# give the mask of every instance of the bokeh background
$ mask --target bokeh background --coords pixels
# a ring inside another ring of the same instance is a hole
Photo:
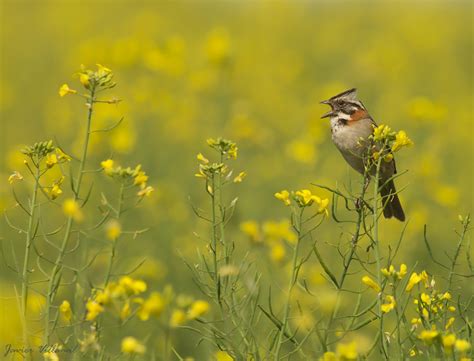
[[[319,117],[326,109],[319,101],[351,87],[357,87],[361,98],[377,122],[406,130],[415,145],[396,156],[399,171],[409,170],[397,183],[409,222],[400,257],[405,263],[431,267],[422,239],[424,224],[428,224],[431,240],[439,253],[454,248],[456,216],[472,211],[473,201],[473,60],[472,3],[468,1],[275,1],[18,1],[1,1],[0,208],[9,209],[14,205],[7,179],[13,170],[22,170],[22,158],[18,152],[22,145],[45,139],[55,139],[68,153],[79,154],[86,109],[79,99],[58,97],[58,87],[65,82],[78,89],[78,80],[70,76],[84,64],[91,67],[98,62],[114,70],[118,86],[110,93],[124,100],[116,106],[100,106],[94,120],[95,127],[108,126],[124,115],[124,123],[108,135],[93,135],[91,149],[91,167],[111,156],[123,165],[142,164],[157,192],[128,217],[125,227],[151,229],[137,240],[123,245],[123,265],[147,257],[142,273],[152,285],[172,284],[180,291],[198,294],[180,257],[192,259],[201,243],[192,232],[205,233],[207,226],[195,217],[189,202],[204,208],[206,199],[201,182],[194,177],[197,165],[195,155],[202,151],[209,155],[205,139],[220,136],[237,141],[240,153],[234,169],[247,171],[248,177],[230,192],[240,199],[230,230],[239,248],[250,249],[254,247],[238,226],[245,221],[281,220],[287,215],[272,196],[278,190],[310,187],[313,182],[333,187],[346,185],[359,177],[347,166],[331,142],[329,123]],[[382,222],[383,242],[396,242],[403,225],[394,220]],[[342,228],[329,219],[317,235],[323,242],[338,240]],[[11,274],[2,271],[0,280],[4,294],[11,294]],[[1,221],[1,238],[18,242],[14,233]],[[100,189],[109,185],[105,179],[92,196],[98,199]],[[3,305],[3,315],[11,305]]]

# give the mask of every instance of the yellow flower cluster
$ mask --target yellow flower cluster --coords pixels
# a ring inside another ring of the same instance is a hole
[[[401,130],[395,135],[395,140],[392,145],[392,151],[395,152],[402,148],[402,147],[409,146],[413,145],[413,141],[409,139],[405,131]]]
[[[177,302],[181,308],[175,308],[171,314],[169,323],[171,328],[175,328],[180,326],[184,324],[188,321],[197,319],[203,316],[209,312],[210,306],[208,302],[203,300],[196,300],[194,301],[186,299],[185,301]]]
[[[89,299],[86,304],[86,320],[90,321],[94,321],[98,315],[105,311],[105,307],[108,307],[112,310],[120,310],[120,319],[126,319],[131,314],[131,303],[140,305],[137,311],[139,318],[143,320],[148,319],[149,315],[154,313],[159,315],[163,307],[160,297],[154,293],[146,300],[140,297],[134,297],[148,290],[145,282],[141,280],[136,280],[128,276],[123,276],[116,282],[111,282],[102,290],[96,290],[94,296]]]
[[[136,339],[133,337],[129,336],[122,339],[121,344],[121,350],[123,353],[130,354],[144,354],[146,351],[146,347]]]
[[[458,339],[455,334],[451,333],[443,334],[435,329],[437,328],[433,328],[429,330],[424,330],[419,334],[418,338],[426,345],[430,346],[434,344],[441,345],[446,355],[453,354],[453,351],[457,353],[461,360],[471,348],[471,345],[469,341],[465,339]]]
[[[428,288],[428,283],[429,277],[426,271],[422,271],[421,275],[415,272],[412,273],[409,279],[409,281],[406,287],[406,291],[409,292],[413,289],[413,287],[422,281],[424,282],[426,288],[427,286]]]
[[[115,87],[116,83],[112,82],[113,76],[112,70],[100,64],[96,64],[98,70],[94,70],[86,69],[82,64],[80,72],[77,75],[82,86],[87,90],[94,90],[98,88],[103,89],[109,89]],[[77,94],[77,90],[70,88],[68,84],[63,84],[59,89],[59,95],[62,97],[72,94]]]
[[[407,274],[407,268],[406,264],[401,264],[400,267],[399,271],[396,271],[395,267],[391,264],[388,269],[386,268],[381,269],[381,272],[385,277],[390,278],[394,278],[400,280]]]
[[[311,191],[307,189],[302,189],[291,193],[287,190],[283,190],[274,194],[275,198],[281,201],[287,206],[291,205],[292,201],[295,201],[298,206],[302,208],[305,207],[309,207],[314,204],[317,206],[317,214],[323,214],[328,215],[327,207],[330,201],[326,198],[323,199],[318,196],[314,195]]]
[[[336,352],[329,351],[324,353],[322,357],[318,361],[348,361],[357,360],[358,358],[357,346],[356,342],[351,342],[349,343],[339,343],[336,348]]]
[[[379,142],[383,142],[393,133],[391,129],[391,128],[386,125],[383,124],[375,127],[374,125],[373,137],[374,141]]]
[[[264,222],[260,225],[258,222],[251,220],[240,223],[240,228],[243,233],[247,235],[252,242],[258,244],[262,244],[268,247],[270,258],[277,263],[283,261],[286,255],[286,250],[285,243],[294,244],[297,242],[297,235],[293,230],[290,221],[286,219],[279,221],[269,220]]]
[[[226,157],[228,159],[237,159],[238,149],[236,143],[230,140],[222,138],[212,139],[214,138],[210,138],[208,139],[207,140],[207,144],[212,148],[218,151],[221,155]]]
[[[232,178],[233,171],[229,171],[228,166],[223,163],[224,159],[236,159],[238,149],[236,143],[226,139],[221,138],[215,139],[209,138],[211,139],[207,139],[207,144],[212,148],[219,152],[221,161],[212,163],[202,153],[198,153],[196,157],[199,163],[198,173],[195,174],[196,177],[211,180],[213,176],[219,174],[225,177],[223,183],[230,181],[234,183],[241,183],[247,175],[247,173],[242,171],[236,176]],[[213,190],[211,184],[208,187],[208,192],[212,194]]]
[[[404,147],[413,145],[413,141],[409,139],[405,131],[401,130],[397,132],[393,132],[390,127],[385,125],[375,126],[373,132],[372,139],[376,142],[382,143],[388,145],[393,153]],[[374,152],[379,155],[379,152]]]
[[[76,222],[80,222],[84,219],[84,215],[79,204],[75,199],[71,198],[67,199],[63,202],[63,211],[66,216],[73,218]]]
[[[396,304],[396,302],[395,298],[391,295],[387,295],[385,298],[386,302],[381,305],[381,309],[383,313],[387,313],[391,311],[395,308]]]
[[[59,310],[61,315],[63,319],[69,322],[72,318],[72,311],[70,303],[66,300],[63,300],[63,301],[59,307]]]
[[[115,163],[112,159],[108,159],[101,162],[101,167],[106,175],[113,178],[118,180],[126,185],[133,185],[139,187],[137,194],[140,197],[150,196],[154,192],[154,188],[148,185],[147,184],[149,178],[146,174],[141,168],[141,163],[134,168],[129,167],[125,168],[115,165]]]

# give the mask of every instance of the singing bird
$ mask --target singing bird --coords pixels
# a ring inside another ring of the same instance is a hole
[[[330,118],[332,137],[334,143],[350,166],[363,175],[365,174],[364,158],[368,152],[367,146],[370,146],[369,136],[373,134],[374,128],[376,124],[361,101],[357,97],[357,92],[355,88],[351,88],[320,103],[330,105],[331,109],[320,118]],[[381,162],[379,177],[379,190],[383,200],[384,206],[383,213],[385,218],[390,218],[394,217],[401,221],[405,221],[405,215],[402,207],[392,178],[396,172],[395,158],[388,162]],[[375,172],[372,166],[372,176]]]

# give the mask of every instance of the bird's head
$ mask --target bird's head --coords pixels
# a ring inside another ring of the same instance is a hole
[[[361,101],[357,99],[357,92],[356,88],[352,88],[336,95],[328,99],[321,102],[321,104],[325,104],[330,105],[331,109],[328,113],[323,114],[321,118],[339,118],[349,120],[355,112],[367,111]]]

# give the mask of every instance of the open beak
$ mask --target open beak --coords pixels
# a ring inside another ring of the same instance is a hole
[[[333,109],[330,110],[330,111],[326,113],[321,116],[321,119],[327,118],[333,116],[335,114]],[[328,100],[323,100],[325,101],[321,101],[320,104],[326,104],[331,106],[332,109],[332,107],[331,102]]]

